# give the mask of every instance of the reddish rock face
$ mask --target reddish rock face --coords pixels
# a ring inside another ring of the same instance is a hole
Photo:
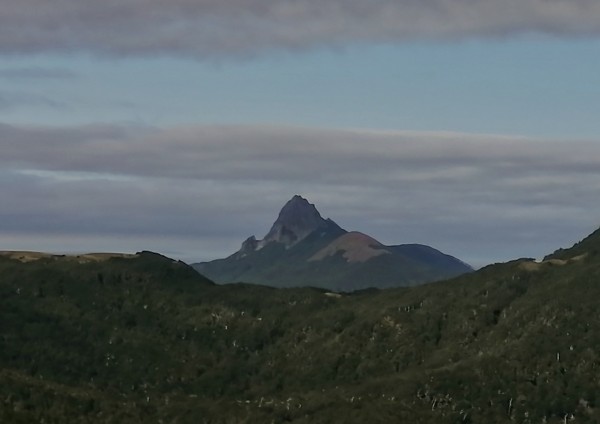
[[[334,240],[334,241],[311,257],[308,261],[316,261],[324,259],[329,256],[332,256],[339,252],[341,252],[348,263],[359,262],[365,262],[374,257],[385,254],[391,254],[390,250],[386,250],[384,245],[366,234],[354,231],[345,234]]]

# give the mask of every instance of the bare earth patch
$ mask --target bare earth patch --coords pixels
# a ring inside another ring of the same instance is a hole
[[[543,266],[550,265],[559,266],[563,266],[569,263],[578,262],[586,258],[589,254],[586,253],[570,258],[566,260],[560,259],[549,259],[545,261],[532,261],[524,262],[519,265],[521,269],[532,272],[540,270]]]
[[[329,256],[332,256],[339,252],[343,252],[343,256],[349,263],[356,262],[365,262],[374,257],[385,254],[389,254],[392,252],[385,250],[385,246],[368,235],[358,232],[350,232],[341,236],[312,256],[308,261],[316,261],[321,260]]]

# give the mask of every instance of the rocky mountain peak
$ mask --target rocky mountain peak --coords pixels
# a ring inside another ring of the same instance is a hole
[[[275,223],[297,228],[306,227],[313,227],[313,229],[324,221],[314,204],[309,203],[306,199],[296,194],[292,199],[287,202],[281,210]]]
[[[282,244],[288,249],[303,240],[310,234],[319,229],[321,236],[327,235],[345,233],[345,230],[338,226],[335,222],[328,218],[324,219],[313,204],[306,199],[299,195],[294,195],[283,207],[279,213],[278,217],[269,231],[262,240],[257,240],[253,235],[243,242],[241,248],[232,256],[238,259],[244,258],[253,252],[261,249],[268,244],[274,242]]]
[[[242,244],[241,249],[237,252],[237,256],[240,257],[245,257],[249,253],[256,250],[258,245],[258,242],[254,235],[245,240]]]
[[[308,200],[299,195],[294,195],[284,206],[281,210],[277,219],[270,230],[260,243],[260,247],[272,241],[282,243],[288,247],[298,242],[317,229],[327,224],[314,205],[308,202]]]

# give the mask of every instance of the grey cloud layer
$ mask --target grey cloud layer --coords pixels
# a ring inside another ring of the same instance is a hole
[[[26,92],[14,91],[6,91],[0,90],[0,110],[11,110],[22,107],[38,107],[56,109],[61,109],[65,107],[65,105],[48,97],[43,96]]]
[[[476,36],[495,36],[528,32],[580,35],[595,34],[600,31],[600,3],[594,0],[377,0],[368,2],[355,0],[116,0],[95,1],[65,0],[49,2],[45,0],[22,0],[5,3],[0,10],[0,52],[72,51],[77,50],[121,55],[165,53],[173,55],[214,56],[233,54],[250,54],[269,49],[293,49],[324,45],[340,45],[350,42],[394,41],[418,38],[436,38],[449,39]]]
[[[0,234],[47,237],[51,235],[97,238],[112,235],[118,240],[136,238],[160,246],[161,240],[172,240],[160,250],[175,252],[197,239],[197,248],[184,259],[198,259],[222,256],[252,233],[262,237],[283,203],[295,193],[303,194],[342,226],[367,232],[386,243],[419,242],[430,244],[480,265],[490,260],[541,255],[580,238],[600,224],[597,199],[600,188],[600,144],[591,142],[544,141],[513,137],[440,133],[380,132],[253,126],[218,126],[160,129],[110,126],[92,126],[73,128],[29,128],[0,125],[0,188],[6,201],[0,207]]]
[[[55,79],[72,79],[77,77],[77,74],[66,69],[54,68],[32,67],[24,67],[20,68],[10,68],[0,69],[0,78],[10,80],[18,81],[22,80]]]
[[[563,173],[599,173],[598,160],[590,151],[600,151],[596,142],[541,142],[531,139],[517,137],[434,132],[430,133],[308,129],[297,127],[241,126],[205,126],[162,130],[150,128],[104,125],[69,128],[21,128],[8,125],[0,125],[1,164],[7,166],[16,163],[36,169],[145,177],[235,180],[261,180],[273,178],[293,181],[299,178],[308,182],[338,183],[357,179],[384,182],[395,176],[411,181],[444,181],[461,180],[481,174],[507,175],[509,180],[512,170],[534,174],[541,170]],[[357,177],[356,170],[369,171]]]

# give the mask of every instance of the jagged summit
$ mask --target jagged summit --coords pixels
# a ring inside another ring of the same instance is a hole
[[[290,225],[298,225],[302,224],[309,225],[324,221],[314,204],[308,202],[308,200],[299,195],[294,195],[283,207],[280,212],[275,224]]]
[[[267,234],[260,241],[253,235],[244,241],[239,251],[234,254],[235,257],[242,258],[253,252],[260,250],[267,245],[271,243],[278,243],[284,245],[286,249],[295,245],[317,230],[331,233],[335,235],[346,232],[330,219],[324,219],[313,204],[303,197],[299,195],[294,195],[283,207],[280,211],[278,217]]]
[[[290,247],[303,239],[318,228],[327,225],[327,220],[323,219],[314,204],[309,203],[308,200],[299,195],[295,195],[282,208],[277,219],[267,234],[259,244],[259,248],[270,242],[278,242]]]

